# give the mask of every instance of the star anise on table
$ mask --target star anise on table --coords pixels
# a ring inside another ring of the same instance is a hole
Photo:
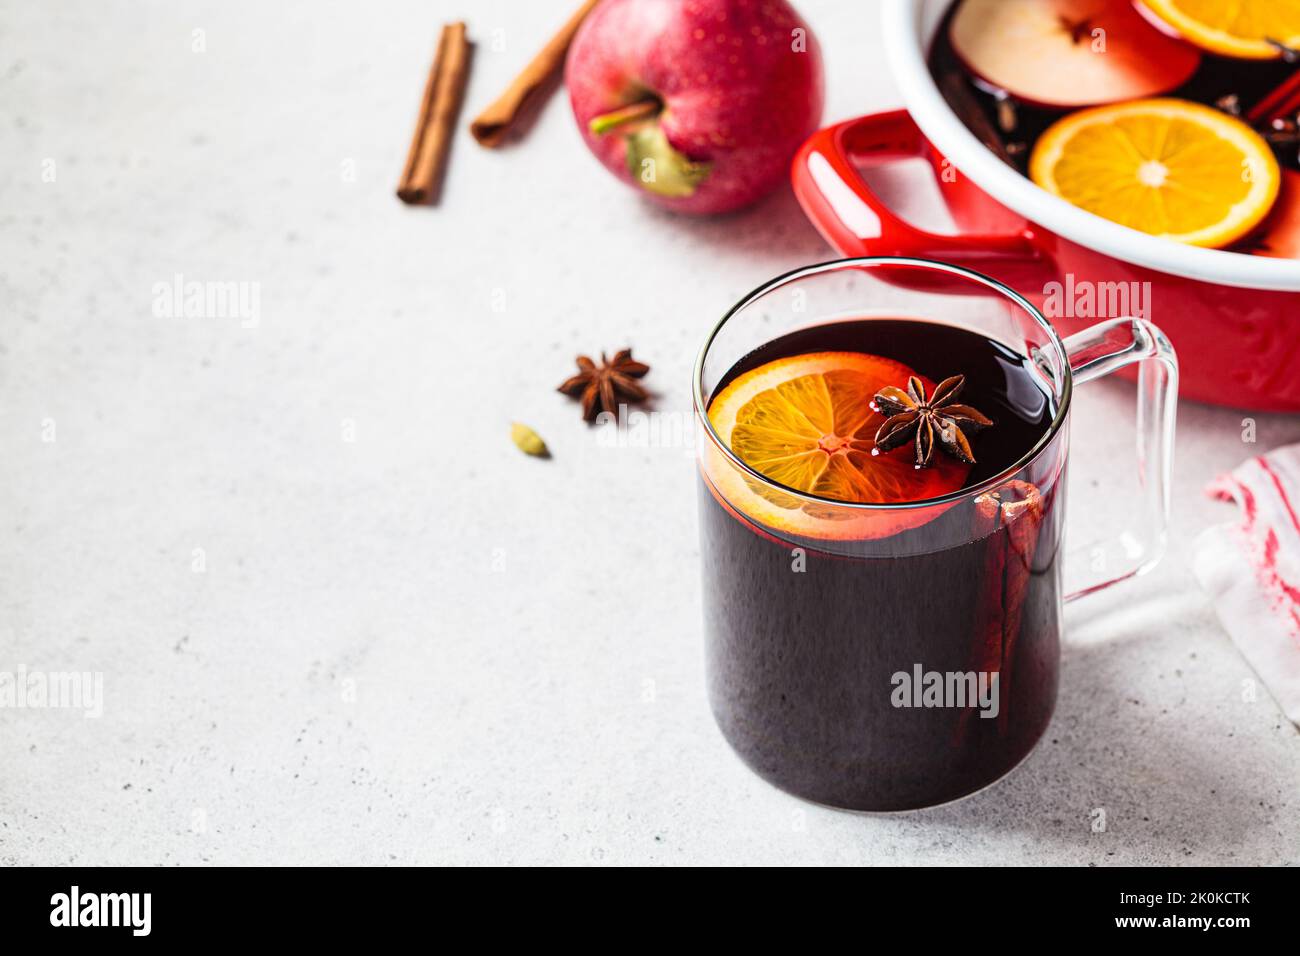
[[[592,422],[602,410],[617,414],[619,401],[644,401],[648,396],[647,392],[636,380],[648,374],[649,366],[632,358],[630,349],[621,349],[610,361],[602,351],[600,366],[584,355],[577,356],[576,363],[580,372],[557,387],[559,391],[569,396],[581,398],[583,418]]]
[[[922,382],[915,376],[909,377],[906,392],[894,386],[883,387],[874,397],[874,406],[888,418],[877,431],[874,441],[878,451],[885,452],[897,448],[914,439],[916,467],[924,467],[931,464],[936,443],[952,456],[968,464],[976,462],[967,436],[983,428],[993,425],[993,421],[971,406],[954,403],[965,384],[964,375],[955,375],[939,383],[928,398]]]

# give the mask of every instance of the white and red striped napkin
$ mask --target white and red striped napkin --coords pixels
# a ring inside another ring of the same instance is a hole
[[[1241,520],[1209,528],[1197,538],[1194,557],[1194,572],[1213,601],[1220,620],[1253,669],[1293,722],[1300,725],[1300,446],[1290,446],[1253,458],[1213,482],[1207,490],[1212,496],[1238,504]]]

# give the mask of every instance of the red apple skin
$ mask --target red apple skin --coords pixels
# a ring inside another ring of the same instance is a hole
[[[819,46],[806,24],[785,0],[606,0],[588,16],[572,43],[566,63],[566,80],[573,112],[587,146],[613,174],[651,200],[681,213],[708,214],[732,211],[757,201],[785,181],[794,152],[819,126],[824,100],[823,65]],[[647,190],[628,168],[626,136],[620,128],[601,135],[590,132],[589,122],[595,118],[643,98],[648,91],[665,103],[659,119],[670,145],[689,159],[713,164],[691,196],[669,197]],[[798,35],[804,40],[802,53],[794,49]]]

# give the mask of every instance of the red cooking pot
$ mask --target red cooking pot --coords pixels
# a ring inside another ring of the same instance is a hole
[[[944,100],[926,66],[926,50],[950,0],[884,0],[882,30],[893,73],[909,109],[852,119],[819,131],[802,147],[792,167],[795,192],[806,213],[829,242],[845,256],[905,256],[951,262],[998,278],[1033,300],[1066,335],[1120,314],[1137,314],[1154,322],[1169,335],[1180,357],[1182,395],[1205,402],[1266,411],[1300,412],[1300,261],[1191,247],[1150,236],[1095,216],[1045,192],[994,156],[961,122]],[[915,157],[927,158],[960,232],[954,236],[923,231],[900,219],[861,178],[861,169]]]

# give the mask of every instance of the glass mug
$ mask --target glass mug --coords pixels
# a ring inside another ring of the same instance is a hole
[[[1161,330],[1141,318],[1108,320],[1063,341],[1045,317],[1021,295],[989,277],[948,264],[901,258],[860,258],[813,265],[770,281],[734,306],[711,333],[695,365],[694,384],[708,693],[715,719],[732,748],[761,778],[816,803],[864,811],[902,810],[937,805],[976,792],[1008,773],[1032,750],[1050,722],[1057,694],[1062,604],[1153,568],[1165,548],[1177,389],[1177,362]],[[855,504],[792,491],[749,467],[721,440],[708,418],[709,402],[737,362],[787,333],[841,322],[914,319],[971,330],[1027,359],[1016,369],[1044,401],[1040,439],[1006,470],[946,496],[905,504]],[[1087,561],[1071,560],[1071,573],[1092,571],[1089,579],[1063,584],[1061,552],[1072,387],[1134,364],[1138,366],[1137,473],[1142,492],[1136,516],[1114,537],[1085,546]],[[795,523],[770,517],[797,513]]]

